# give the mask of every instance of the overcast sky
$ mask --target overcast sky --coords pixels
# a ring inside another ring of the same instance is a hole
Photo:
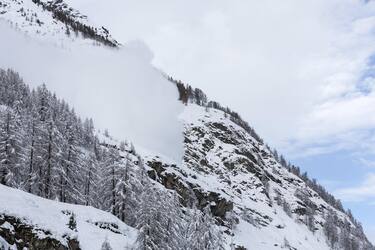
[[[271,146],[276,147],[294,162],[299,164],[345,201],[345,205],[353,208],[355,214],[365,223],[366,229],[375,241],[375,217],[371,212],[375,207],[375,70],[375,5],[373,1],[350,0],[218,1],[179,1],[165,0],[159,1],[101,0],[68,0],[72,5],[89,16],[94,23],[108,27],[116,39],[123,43],[136,39],[144,41],[154,53],[154,65],[175,77],[202,89],[211,97],[239,112]]]

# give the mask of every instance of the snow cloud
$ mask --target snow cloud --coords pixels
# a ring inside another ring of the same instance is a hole
[[[146,45],[140,42],[128,42],[126,46],[119,50],[111,50],[100,47],[84,46],[73,44],[66,49],[62,49],[50,44],[38,43],[12,30],[6,26],[0,25],[1,34],[9,39],[0,39],[0,68],[12,68],[19,72],[26,82],[34,87],[44,83],[60,97],[64,98],[82,117],[92,117],[97,127],[101,129],[107,128],[112,135],[120,140],[129,140],[150,150],[159,152],[177,161],[182,159],[182,125],[178,120],[178,115],[182,112],[183,106],[178,100],[177,89],[162,76],[160,72],[151,65],[153,55]]]

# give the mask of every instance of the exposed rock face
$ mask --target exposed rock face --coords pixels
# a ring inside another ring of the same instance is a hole
[[[7,241],[9,245],[16,245],[18,249],[22,249],[26,248],[32,250],[80,250],[79,242],[75,239],[66,238],[67,245],[63,245],[60,241],[52,237],[52,234],[35,226],[29,225],[18,218],[2,214],[4,215],[0,215],[0,237]]]
[[[181,117],[185,127],[184,134],[184,145],[185,151],[182,164],[169,163],[158,157],[150,157],[145,161],[151,168],[148,175],[170,189],[176,190],[180,196],[183,205],[188,206],[196,198],[199,209],[209,205],[213,214],[217,219],[218,224],[228,228],[225,233],[232,235],[235,246],[239,249],[263,249],[282,248],[286,245],[290,245],[290,249],[330,249],[324,235],[324,225],[327,214],[334,212],[337,216],[340,225],[350,228],[353,237],[357,237],[356,228],[347,215],[331,206],[326,202],[299,177],[291,173],[280,165],[264,142],[239,125],[232,121],[231,117],[221,110],[204,107],[189,103]],[[234,216],[238,229],[232,230],[229,224],[228,215]],[[371,249],[370,243],[365,239],[359,249]],[[188,191],[190,187],[194,194]],[[292,231],[299,230],[298,234]]]
[[[148,161],[147,163],[153,170],[148,172],[150,178],[158,181],[162,184],[168,189],[172,189],[177,191],[181,198],[181,203],[185,206],[192,202],[191,198],[192,199],[196,199],[197,204],[196,204],[198,208],[202,209],[208,205],[210,205],[211,211],[213,215],[218,217],[222,220],[226,219],[225,218],[226,212],[233,210],[233,203],[227,200],[220,196],[220,194],[213,192],[208,192],[204,190],[197,185],[186,181],[174,173],[167,172],[165,168],[171,167],[176,169],[178,166],[174,165],[169,166],[159,161]],[[193,190],[194,196],[193,195],[189,190]]]
[[[42,198],[18,189],[8,187],[4,185],[0,185],[0,201],[2,201],[0,208],[0,249],[16,249],[49,250],[55,249],[62,250],[91,250],[100,249],[100,246],[106,241],[111,245],[114,250],[123,249],[133,244],[136,240],[138,233],[136,229],[129,226],[119,219],[110,213],[95,208],[91,206],[86,206],[74,204],[70,204]]]

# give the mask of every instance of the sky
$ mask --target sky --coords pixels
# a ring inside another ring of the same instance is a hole
[[[343,201],[345,206],[352,209],[355,216],[362,222],[371,240],[375,243],[375,216],[371,213],[375,206],[375,26],[375,1],[348,0],[222,1],[176,1],[84,0],[68,0],[71,4],[86,13],[92,21],[110,28],[114,37],[123,43],[136,39],[144,41],[154,53],[153,64],[174,77],[204,90],[210,98],[229,106],[240,113],[271,146],[275,147],[289,159],[318,180]]]

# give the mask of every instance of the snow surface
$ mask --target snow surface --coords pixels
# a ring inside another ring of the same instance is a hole
[[[0,238],[0,247],[3,247],[4,249],[11,250],[18,250],[15,244],[13,245],[11,245],[7,242],[1,237]]]
[[[95,208],[87,206],[67,204],[42,198],[19,190],[0,185],[0,214],[4,214],[10,216],[14,216],[21,219],[25,223],[44,230],[48,230],[52,233],[52,237],[67,245],[66,239],[62,235],[67,235],[78,240],[82,250],[89,250],[98,249],[106,238],[114,250],[119,250],[132,245],[136,240],[137,230],[128,226],[117,218],[111,214]],[[103,229],[95,225],[96,222],[112,223],[117,225],[119,233],[115,233],[107,229]],[[69,215],[67,215],[67,211],[75,214],[77,225],[77,232],[68,228]],[[8,222],[0,226],[1,228],[9,228],[13,227]],[[4,239],[0,238],[0,245],[8,246],[4,243]],[[39,237],[45,237],[43,234]]]
[[[63,23],[53,18],[53,13],[44,9],[36,4],[31,0],[2,0],[0,3],[0,20],[9,24],[14,29],[30,37],[37,37],[51,44],[61,47],[68,47],[72,43],[101,46],[100,42],[85,38],[80,34],[75,35],[74,31],[70,29],[70,35],[67,35],[67,26]],[[83,15],[69,6],[65,6],[64,10],[70,12],[70,17],[74,19],[75,21],[88,26],[94,27],[85,15]],[[101,26],[97,26],[96,29],[97,33],[101,35],[106,35],[104,30]],[[60,6],[66,4],[62,1],[60,1]],[[47,0],[41,0],[42,3],[47,3]],[[113,40],[110,36],[108,40]]]

